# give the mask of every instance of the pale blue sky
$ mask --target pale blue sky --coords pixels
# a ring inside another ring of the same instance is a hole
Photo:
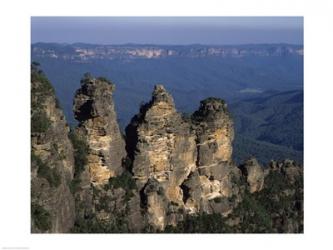
[[[51,42],[72,43],[79,42],[101,44],[120,44],[129,43],[152,44],[233,44],[260,43],[284,43],[303,44],[303,17],[31,17],[31,39],[32,43],[39,42]]]

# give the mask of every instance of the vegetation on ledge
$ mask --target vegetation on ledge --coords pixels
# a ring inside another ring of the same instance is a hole
[[[36,226],[37,228],[43,232],[44,232],[51,229],[52,224],[51,221],[51,217],[48,211],[41,206],[37,204],[32,204],[31,207],[31,217],[33,222]]]
[[[75,193],[78,189],[80,185],[81,179],[80,181],[80,176],[81,174],[84,170],[85,165],[87,164],[87,160],[88,146],[86,141],[76,133],[74,129],[71,129],[68,136],[73,146],[74,152],[74,177],[70,185],[70,189],[72,193]]]

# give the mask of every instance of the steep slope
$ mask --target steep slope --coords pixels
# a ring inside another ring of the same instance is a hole
[[[272,93],[263,93],[256,97],[251,98],[235,103],[230,106],[234,117],[237,131],[241,135],[253,138],[260,141],[264,141],[275,144],[289,147],[295,150],[302,151],[303,149],[303,91],[295,90],[291,91]]]
[[[256,155],[260,161],[266,164],[272,159],[281,160],[288,158],[295,160],[301,163],[303,162],[303,91],[297,90],[283,92],[275,91],[266,92],[258,94],[254,97],[242,100],[231,104],[230,107],[235,123],[236,134],[234,159],[239,163],[243,161],[248,157],[252,155]]]
[[[250,157],[255,156],[262,164],[267,165],[273,159],[277,161],[281,161],[285,159],[291,159],[301,164],[303,163],[303,151],[294,150],[285,146],[282,146],[263,141],[252,139],[254,138],[244,136],[236,133],[235,140],[233,144],[233,159],[236,164],[240,164]]]
[[[74,166],[73,149],[68,137],[69,128],[62,111],[58,106],[54,91],[44,74],[40,71],[37,64],[33,64],[31,70],[31,215],[32,219],[31,230],[34,233],[48,232],[49,233],[63,233],[68,232],[74,224],[75,213],[74,206],[74,200],[69,188],[69,185],[72,180],[74,171]]]

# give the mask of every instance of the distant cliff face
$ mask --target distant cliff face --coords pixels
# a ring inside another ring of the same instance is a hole
[[[37,65],[33,65],[31,75],[31,213],[32,219],[31,232],[36,233],[44,232],[57,233],[68,232],[74,226],[75,210],[74,200],[70,191],[69,186],[74,174],[74,166],[73,149],[67,135],[69,131],[67,124],[62,111],[57,104],[53,89],[45,76],[39,69]]]
[[[297,45],[280,44],[260,45],[217,46],[199,45],[177,46],[149,45],[98,45],[76,44],[71,45],[57,44],[38,43],[32,45],[32,52],[36,58],[47,58],[71,60],[84,60],[107,59],[113,60],[116,59],[151,59],[176,57],[187,58],[200,58],[211,57],[226,58],[224,57],[240,58],[248,56],[259,56],[263,57],[272,56],[281,56],[290,55],[303,56],[303,46]]]
[[[87,158],[88,158],[88,166],[90,177],[91,184],[97,185],[106,184],[110,178],[118,175],[122,173],[121,163],[123,158],[125,157],[125,144],[118,125],[112,97],[112,94],[115,88],[113,84],[108,83],[106,79],[97,79],[87,76],[82,81],[81,88],[76,92],[74,100],[74,109],[75,117],[79,122],[78,130],[80,135],[83,136],[88,144],[89,150]]]

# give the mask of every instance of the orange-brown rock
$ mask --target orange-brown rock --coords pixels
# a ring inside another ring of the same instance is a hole
[[[89,169],[90,181],[93,185],[102,185],[107,183],[110,177],[116,176],[122,173],[122,161],[126,154],[125,149],[125,144],[118,125],[112,95],[115,88],[114,85],[103,78],[93,78],[87,75],[81,82],[81,88],[76,92],[74,102],[74,108],[75,118],[79,121],[78,132],[86,141],[88,145],[89,151],[87,158],[88,159],[87,168]]]
[[[192,174],[184,184],[188,192],[185,206],[187,213],[195,213],[202,212],[209,213],[218,212],[227,215],[231,211],[233,204],[229,204],[228,198],[238,194],[238,190],[235,186],[234,179],[238,179],[240,175],[238,168],[231,162],[232,152],[232,142],[234,138],[234,132],[233,123],[229,115],[226,104],[223,100],[216,98],[209,98],[201,101],[199,110],[194,113],[192,117],[193,127],[196,133],[197,151],[196,172]],[[216,200],[222,201],[216,204]]]

